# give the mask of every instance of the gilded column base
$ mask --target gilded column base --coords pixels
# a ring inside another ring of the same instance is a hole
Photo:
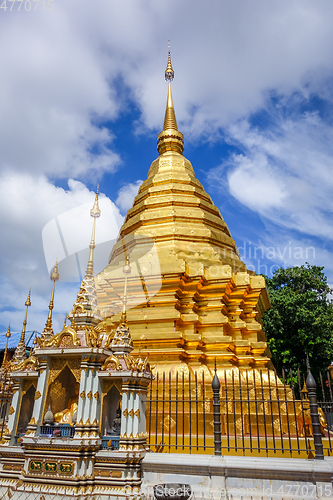
[[[147,442],[147,438],[146,434],[142,433],[140,434],[136,434],[134,437],[131,433],[128,437],[125,432],[125,434],[121,436],[120,437],[119,446],[119,450],[122,451],[128,450],[135,451],[144,451],[146,450]]]

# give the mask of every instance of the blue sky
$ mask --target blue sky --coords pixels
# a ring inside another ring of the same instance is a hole
[[[0,291],[1,331],[5,332],[10,321],[14,332],[21,329],[27,292],[32,287],[28,329],[41,331],[45,323],[51,287],[48,270],[58,251],[50,233],[66,219],[61,214],[85,212],[88,216],[70,232],[80,254],[80,262],[84,268],[84,240],[88,246],[90,233],[89,208],[93,204],[95,185],[100,184],[102,215],[98,222],[97,241],[104,245],[96,267],[104,268],[115,232],[156,155],[156,138],[163,124],[167,87],[164,77],[167,55],[167,43],[170,38],[175,75],[173,94],[179,128],[185,135],[185,156],[192,162],[196,175],[219,208],[249,268],[268,275],[280,265],[301,265],[306,261],[324,266],[329,282],[333,283],[332,245],[333,177],[333,33],[331,27],[333,5],[331,1],[286,0],[211,0],[208,4],[196,0],[126,1],[100,0],[94,3],[83,0],[49,0],[45,7],[36,3],[33,11],[18,10],[18,6],[0,10],[1,75],[0,84],[0,184],[1,230]],[[56,329],[61,327],[64,315],[71,307],[77,291],[77,283],[58,282],[54,313]]]

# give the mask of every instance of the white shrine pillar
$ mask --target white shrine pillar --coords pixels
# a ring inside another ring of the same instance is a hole
[[[34,434],[38,435],[40,430],[41,425],[43,425],[43,420],[44,416],[43,413],[47,396],[48,382],[50,363],[50,358],[46,359],[39,359],[39,373],[37,382],[37,386],[32,416],[30,421],[28,425],[26,435]],[[47,411],[47,408],[44,410]]]
[[[81,372],[79,393],[77,415],[77,419],[75,428],[75,432],[74,439],[81,439],[82,432],[84,428],[84,417],[86,401],[86,390],[88,393],[88,383],[87,379],[90,371],[88,365],[88,358],[81,359]]]
[[[120,450],[145,450],[146,444],[146,399],[147,389],[151,379],[151,372],[131,372],[131,378],[123,379],[122,415],[121,420]]]
[[[16,430],[18,423],[19,410],[20,406],[20,401],[22,393],[22,387],[23,383],[22,380],[15,380],[13,387],[13,395],[10,407],[9,412],[7,427],[7,431],[5,435],[4,434],[4,439],[11,445],[15,444],[15,436]]]
[[[96,438],[99,434],[101,406],[102,390],[101,382],[98,376],[98,370],[100,367],[100,363],[95,363],[94,368],[91,387],[92,397],[90,400],[90,413],[89,418],[91,425],[91,429],[93,433],[94,431]]]

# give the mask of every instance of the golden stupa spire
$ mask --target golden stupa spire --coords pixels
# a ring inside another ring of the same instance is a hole
[[[27,356],[26,355],[25,335],[26,331],[27,319],[28,311],[28,307],[31,306],[30,296],[31,294],[31,290],[29,290],[29,293],[27,299],[25,303],[26,308],[25,317],[23,324],[23,327],[21,337],[14,354],[13,359],[14,364],[18,364],[25,360]]]
[[[86,278],[89,277],[93,277],[94,273],[94,250],[96,246],[95,243],[95,234],[96,218],[100,217],[101,213],[98,202],[99,186],[97,186],[96,196],[95,199],[93,207],[90,212],[91,217],[94,217],[93,226],[91,241],[89,246],[90,250],[89,258],[86,271]]]
[[[171,61],[170,47],[170,43],[169,41],[168,56],[168,60],[167,67],[165,71],[165,78],[168,82],[168,93],[166,109],[163,130],[165,131],[171,129],[178,130],[174,107],[172,96],[171,86],[171,82],[174,78],[174,72]]]
[[[132,273],[131,272],[131,269],[128,256],[126,256],[125,266],[123,268],[123,272],[125,275],[124,291],[123,298],[123,307],[121,317],[121,323],[126,323],[127,319],[126,314],[127,294],[127,284],[128,274]]]
[[[171,61],[170,42],[169,42],[167,66],[165,72],[165,78],[168,82],[168,94],[164,122],[163,131],[158,135],[157,142],[157,148],[160,155],[167,151],[173,151],[182,154],[184,147],[184,138],[182,133],[178,131],[176,118],[172,96],[171,86],[171,82],[174,78],[174,72]]]
[[[71,328],[74,329],[81,327],[85,324],[89,323],[91,325],[92,323],[97,324],[101,319],[99,315],[94,276],[94,250],[96,246],[95,243],[96,218],[101,215],[98,202],[99,188],[97,185],[97,191],[93,207],[90,212],[90,216],[94,218],[91,240],[89,246],[90,250],[88,262],[85,276],[81,282],[81,285],[75,302],[72,309],[67,317],[71,323]]]
[[[49,337],[53,335],[52,322],[52,311],[54,307],[54,302],[55,282],[60,279],[59,278],[58,267],[58,259],[56,259],[56,262],[54,267],[50,275],[50,278],[53,282],[51,297],[49,305],[49,311],[48,316],[45,327],[43,333],[44,334],[45,334]]]
[[[131,272],[129,258],[126,254],[125,266],[123,268],[123,273],[125,274],[125,278],[123,298],[123,306],[120,321],[118,325],[112,340],[110,347],[114,354],[115,355],[121,356],[133,350],[133,344],[128,324],[127,323],[126,311],[127,297],[127,286],[128,276]]]
[[[170,42],[169,40],[168,43],[168,59],[167,66],[165,72],[165,79],[171,81],[174,79],[174,72],[171,61]]]
[[[7,331],[6,334],[6,345],[3,357],[2,365],[2,369],[5,365],[7,354],[8,346],[8,342],[11,335],[10,328],[10,323]]]
[[[31,289],[30,288],[27,299],[25,303],[26,308],[25,317],[23,324],[22,335],[21,333],[20,343],[25,343],[25,335],[27,322],[28,308],[31,304],[30,297],[31,293]]]

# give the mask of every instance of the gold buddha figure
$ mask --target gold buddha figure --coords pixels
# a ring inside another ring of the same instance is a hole
[[[72,425],[74,424],[73,420],[73,416],[76,411],[78,407],[78,399],[75,395],[74,397],[69,399],[68,406],[69,407],[59,412],[55,413],[54,418],[54,422],[61,424],[68,424]]]

